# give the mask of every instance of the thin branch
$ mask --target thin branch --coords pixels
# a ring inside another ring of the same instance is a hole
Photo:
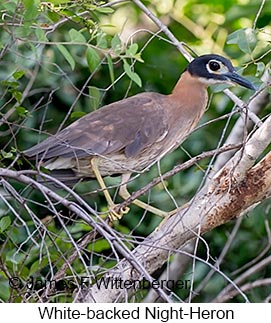
[[[171,40],[173,45],[178,49],[189,62],[192,61],[193,58],[184,46],[184,43],[177,40],[177,39],[163,23],[140,1],[138,0],[132,0],[155,24],[156,24],[167,37]]]
[[[78,250],[79,252],[82,250],[90,243],[94,241],[97,237],[98,233],[96,230],[92,230],[91,232],[87,233],[83,239],[79,242],[77,244],[77,248],[72,253],[65,261],[58,271],[51,277],[51,281],[56,281],[56,282],[61,280],[66,277],[67,270],[71,268],[72,263],[78,258]],[[41,296],[40,297],[40,301],[45,302],[47,302],[49,298],[48,299],[48,295],[52,295],[54,291],[54,286],[49,284],[47,288],[43,292]]]
[[[175,215],[168,218],[151,234],[146,238],[144,242],[134,249],[132,253],[139,263],[143,264],[147,272],[151,273],[158,269],[168,258],[168,250],[174,250],[178,249],[185,243],[198,236],[198,230],[202,234],[237,217],[252,205],[264,199],[271,184],[271,152],[265,158],[249,171],[240,183],[233,186],[225,185],[226,180],[221,184],[216,184],[216,190],[210,190],[208,185],[205,185],[199,193],[184,207],[180,210]],[[95,284],[89,291],[84,293],[79,300],[90,303],[93,299],[93,295],[95,295],[95,301],[112,302],[123,298],[123,291],[117,289],[113,289],[109,291],[100,286],[99,289]],[[121,261],[114,269],[110,270],[106,276],[118,279],[120,271],[123,279],[134,279],[139,276],[133,271],[133,267],[125,261]],[[224,173],[231,173],[228,170]]]
[[[161,275],[158,280],[161,281],[165,280],[168,281],[177,281],[184,273],[187,268],[187,267],[191,261],[191,256],[185,255],[187,254],[185,253],[193,255],[194,245],[194,241],[191,241],[191,242],[184,246],[181,252],[177,252],[172,262],[169,263],[167,267]],[[147,295],[142,302],[149,303],[155,303],[160,302],[163,300],[161,298],[157,297],[157,294],[154,289],[150,289],[150,290]],[[170,291],[165,289],[165,292],[169,293]]]
[[[252,289],[258,288],[261,287],[268,287],[270,290],[271,282],[271,278],[267,278],[263,279],[260,279],[256,281],[242,285],[240,288],[243,292],[246,292]],[[238,295],[238,292],[235,290],[231,290],[229,293],[222,298],[221,297],[221,302],[225,302],[232,299],[234,297]]]
[[[240,227],[242,221],[242,217],[241,217],[239,218],[238,218],[230,235],[223,249],[215,263],[215,267],[219,268],[219,267],[227,253],[237,234]],[[192,298],[199,294],[201,290],[205,287],[210,280],[212,276],[216,273],[215,270],[211,269],[198,286],[194,292],[194,294],[192,297]]]
[[[87,223],[91,226],[95,228],[106,240],[110,242],[111,246],[123,256],[134,269],[144,277],[151,283],[153,279],[148,272],[141,263],[137,261],[137,259],[133,253],[129,250],[127,246],[120,238],[115,232],[115,231],[106,224],[104,220],[100,218],[96,212],[91,208],[87,205],[87,209],[91,210],[91,213],[95,216],[96,220],[89,215],[86,211],[77,204],[72,202],[61,196],[56,193],[49,188],[41,184],[29,177],[23,174],[23,171],[18,172],[11,170],[0,168],[0,176],[6,178],[11,178],[15,180],[31,186],[37,189],[42,192],[44,196],[48,196],[61,204],[81,218]],[[165,292],[159,287],[156,291],[160,297],[162,297],[166,302],[171,302],[171,300]],[[79,297],[77,297],[78,302]]]
[[[257,22],[261,14],[266,1],[267,0],[262,0],[259,10],[258,10],[255,18],[253,23],[253,27],[252,27],[255,31],[257,23]]]
[[[196,156],[181,164],[176,165],[175,167],[161,176],[158,177],[154,179],[149,183],[142,188],[135,192],[131,194],[131,196],[126,200],[118,205],[119,209],[124,208],[131,204],[133,201],[139,197],[144,194],[152,188],[163,181],[188,168],[195,164],[201,160],[212,156],[218,154],[222,153],[227,151],[234,150],[241,147],[243,145],[239,144],[234,144],[236,145],[226,145],[218,149],[215,149],[210,151],[204,152],[197,156]]]
[[[256,114],[249,110],[248,106],[249,105],[245,103],[240,99],[232,92],[228,89],[226,89],[223,91],[240,109],[241,113],[245,114],[245,115],[247,114],[250,119],[251,120],[252,120],[257,127],[260,127],[262,125],[262,121],[260,119]]]
[[[40,55],[34,69],[28,82],[22,94],[22,98],[21,98],[20,102],[18,102],[3,115],[0,120],[0,126],[7,120],[11,117],[14,112],[16,112],[16,108],[22,104],[28,95],[33,85],[36,80],[37,75],[40,68],[42,58],[42,54],[44,47],[44,45],[43,44],[40,48]]]
[[[234,144],[240,141],[244,133],[245,129],[251,129],[254,123],[247,119],[246,114],[246,109],[237,121],[232,129],[225,142],[225,144]],[[249,111],[257,115],[265,106],[268,103],[270,95],[266,87],[260,93],[258,92],[256,97],[253,97],[249,103],[247,111]],[[212,172],[215,173],[224,166],[227,161],[232,157],[234,151],[229,151],[218,156],[214,165],[213,166]],[[269,83],[271,79],[270,71],[270,67],[267,67],[261,79],[265,84]]]
[[[193,59],[192,55],[187,51],[186,47],[189,47],[184,43],[179,41],[163,23],[139,0],[132,0],[152,21],[156,24],[167,37],[171,40],[173,45],[174,45],[190,63]],[[234,103],[242,109],[247,108],[247,105],[228,89],[227,89],[223,91]],[[247,111],[249,117],[255,124],[259,126],[261,125],[261,121],[253,112],[249,111]]]
[[[264,259],[252,267],[250,268],[236,279],[235,279],[234,283],[239,285],[245,280],[257,272],[258,272],[271,264],[271,256],[269,256]],[[217,296],[213,301],[214,302],[223,302],[229,298],[229,294],[232,293],[232,287],[231,285],[227,285]]]
[[[266,231],[267,231],[266,235],[267,239],[267,243],[265,247],[264,247],[262,251],[259,251],[258,255],[250,261],[241,267],[240,267],[233,272],[231,274],[234,276],[238,274],[248,268],[249,268],[256,263],[262,258],[270,251],[271,247],[271,230],[270,225],[268,219],[266,219],[265,222]]]
[[[132,253],[143,266],[148,273],[152,273],[159,268],[168,258],[169,253],[168,250],[177,250],[186,243],[191,240],[198,237],[206,232],[239,216],[252,206],[266,198],[269,192],[271,184],[271,152],[266,155],[258,164],[244,173],[242,178],[231,185],[231,181],[232,165],[235,165],[240,159],[239,151],[232,159],[230,163],[226,164],[220,175],[213,180],[213,185],[206,184],[193,198],[174,215],[169,217],[151,234],[146,238],[144,242],[134,249]],[[124,298],[123,291],[116,289],[108,290],[95,285],[79,299],[82,301],[87,302],[93,301],[93,294],[95,297],[95,301],[111,302]],[[271,140],[271,136],[267,134],[271,128],[269,122],[271,121],[267,119],[246,144],[243,150],[251,149],[260,154]],[[108,272],[107,277],[119,278],[119,271],[125,279],[133,279],[139,277],[130,265],[126,260],[120,262],[117,266]],[[263,142],[262,146],[258,144],[258,134]],[[236,284],[232,284],[236,289]],[[255,143],[256,147],[251,146]]]

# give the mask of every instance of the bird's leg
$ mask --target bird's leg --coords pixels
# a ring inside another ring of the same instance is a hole
[[[132,203],[145,210],[159,216],[163,218],[167,217],[169,213],[161,210],[143,202],[137,199],[135,199]],[[121,185],[120,187],[119,194],[124,200],[128,199],[131,195],[128,190],[127,187],[127,183],[131,175],[130,173],[128,174],[123,174],[122,177]]]
[[[109,217],[112,222],[116,220],[120,220],[124,214],[128,213],[129,212],[129,208],[127,207],[119,212],[116,212],[115,210],[117,205],[114,203],[109,193],[102,177],[98,168],[95,158],[92,158],[90,162],[91,164],[92,170],[100,186],[100,187],[103,191],[105,197],[107,201],[109,209]]]

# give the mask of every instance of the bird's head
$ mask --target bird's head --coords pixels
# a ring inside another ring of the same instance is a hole
[[[222,83],[231,83],[229,84],[235,83],[252,90],[256,90],[252,83],[238,74],[229,60],[219,55],[210,54],[208,55],[203,55],[196,58],[188,65],[187,70],[192,76],[197,78],[204,83],[209,85],[213,84]]]

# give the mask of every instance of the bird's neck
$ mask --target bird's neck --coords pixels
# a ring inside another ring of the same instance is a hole
[[[172,97],[176,98],[180,97],[180,99],[183,99],[184,97],[189,98],[195,98],[195,101],[198,96],[206,96],[207,92],[207,84],[204,83],[195,77],[191,76],[189,72],[185,71],[181,76],[174,88],[171,95]]]
[[[169,97],[170,104],[169,113],[170,117],[174,119],[171,121],[177,123],[181,120],[186,120],[189,125],[191,125],[191,129],[196,125],[201,117],[205,111],[208,102],[208,98],[207,85],[205,84],[195,77],[191,76],[186,70],[182,75],[174,88],[172,93]]]

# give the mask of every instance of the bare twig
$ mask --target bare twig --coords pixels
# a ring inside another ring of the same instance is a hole
[[[181,252],[177,252],[172,262],[169,263],[167,267],[161,275],[160,274],[159,281],[167,280],[165,281],[178,281],[183,274],[187,268],[187,267],[191,261],[191,257],[187,256],[186,253],[191,255],[193,254],[194,246],[194,241],[192,241],[183,247]],[[150,290],[147,295],[144,299],[143,302],[148,303],[155,303],[160,302],[163,300],[157,296],[157,294],[154,289],[150,289]],[[171,291],[165,290],[165,292],[169,292]]]
[[[218,149],[215,149],[210,151],[204,152],[197,156],[196,156],[181,164],[176,165],[175,167],[166,173],[154,179],[149,183],[142,188],[135,192],[131,194],[131,195],[128,199],[123,202],[119,204],[119,208],[124,208],[129,205],[136,199],[142,195],[161,182],[190,167],[195,164],[201,160],[221,153],[226,151],[233,150],[234,150],[241,147],[241,144],[237,144],[233,145],[226,145]]]
[[[240,289],[244,292],[246,292],[252,289],[253,289],[266,286],[267,288],[267,285],[270,290],[271,282],[271,278],[267,278],[263,279],[260,279],[250,283],[247,283],[241,286]],[[224,297],[220,299],[222,303],[232,299],[234,297],[238,295],[238,292],[235,290],[231,290],[228,294],[224,295]]]
[[[177,39],[166,26],[139,0],[132,0],[162,31],[172,42],[172,43],[182,54],[189,62],[193,60],[193,58],[187,50],[188,46],[184,43],[177,40]],[[247,106],[247,105],[228,89],[227,89],[223,91],[236,105],[240,107],[241,110],[248,107]],[[255,124],[259,126],[261,124],[261,120],[252,112],[251,111],[247,111],[249,117]]]
[[[167,37],[171,40],[173,45],[179,50],[188,61],[192,61],[193,58],[183,45],[185,44],[181,42],[176,39],[176,38],[164,24],[140,1],[138,0],[132,0],[155,24],[156,24]]]
[[[151,282],[153,281],[153,279],[148,272],[141,263],[137,261],[137,259],[134,254],[130,251],[125,243],[120,238],[113,229],[108,226],[98,215],[92,208],[85,203],[88,210],[95,216],[96,220],[92,217],[89,214],[85,209],[61,196],[49,188],[39,183],[33,179],[25,175],[23,171],[18,172],[11,170],[0,168],[0,177],[11,178],[15,180],[31,186],[37,189],[43,193],[43,194],[60,203],[68,209],[73,212],[91,226],[95,228],[102,236],[110,242],[112,248],[116,250],[131,264],[132,268],[136,269],[138,273],[140,273],[141,277],[146,277],[144,278]],[[159,294],[158,295],[168,302],[171,302],[170,298],[166,295],[166,293],[160,288],[155,291]],[[80,252],[79,251],[78,246],[76,251]],[[77,300],[80,298],[77,296]]]
[[[267,241],[267,243],[263,250],[259,251],[258,255],[250,261],[241,267],[240,267],[233,272],[232,273],[234,276],[238,274],[248,268],[249,268],[256,263],[261,259],[270,251],[271,247],[271,230],[270,225],[268,219],[265,220],[265,225],[267,233],[266,235]]]
[[[219,268],[219,267],[228,251],[236,236],[240,227],[242,220],[241,216],[240,218],[238,218],[230,235],[219,257],[216,261],[215,263],[215,267]],[[204,288],[211,278],[215,273],[215,270],[211,269],[198,286],[194,292],[194,296],[198,295],[203,288]]]
[[[236,284],[240,285],[241,283],[252,275],[266,267],[271,264],[271,256],[269,256],[264,259],[250,268],[236,279],[235,282]],[[213,301],[214,302],[223,302],[230,298],[233,291],[231,285],[229,285],[225,287]]]
[[[264,6],[266,2],[266,0],[262,0],[259,10],[258,10],[255,18],[253,24],[253,29],[256,29],[257,22],[260,16]]]
[[[36,79],[38,72],[39,71],[42,57],[42,53],[44,48],[44,46],[43,44],[41,48],[40,46],[40,55],[38,60],[35,66],[34,70],[31,74],[31,76],[22,94],[22,98],[21,98],[20,102],[18,102],[1,117],[0,122],[0,126],[7,120],[9,119],[16,110],[16,108],[22,104],[28,95]]]
[[[243,155],[237,152],[230,162],[225,165],[223,169],[215,178],[212,185],[207,184],[196,194],[192,200],[183,207],[173,216],[169,217],[141,244],[133,250],[133,254],[149,273],[151,273],[158,269],[168,258],[168,250],[175,250],[181,247],[185,243],[214,228],[228,221],[238,217],[251,207],[260,201],[264,200],[270,194],[271,178],[271,153],[268,153],[254,168],[250,162],[250,169],[247,163],[242,162]],[[269,117],[245,145],[243,151],[253,153],[253,161],[260,155],[271,140],[270,128],[271,117]],[[81,301],[89,302],[93,300],[93,296],[95,296],[95,301],[111,302],[124,297],[123,291],[113,289],[109,291],[102,288],[98,289],[95,284],[89,291],[82,296]],[[114,269],[108,272],[108,277],[118,277],[120,271],[125,279],[133,279],[138,276],[133,270],[130,264],[125,261],[121,261]],[[242,172],[242,176],[236,178],[236,180],[233,185],[231,175],[234,167],[238,169],[236,166],[240,160],[242,165],[246,168],[246,172]],[[259,145],[259,139],[261,139],[261,144]]]
[[[243,141],[241,139],[244,133],[244,129],[249,129],[253,126],[253,122],[248,120],[245,115],[245,110],[244,112],[237,121],[234,126],[227,138],[224,144],[234,144],[238,142]],[[269,94],[267,88],[259,93],[256,97],[253,97],[248,106],[248,110],[256,115],[264,108],[267,103],[269,98]],[[231,158],[234,152],[230,151],[221,154],[217,157],[216,161],[213,166],[212,172],[215,173],[224,166],[227,161]],[[271,79],[270,72],[270,67],[267,67],[261,79],[265,84],[269,83]]]
[[[248,105],[241,100],[232,92],[228,89],[226,89],[223,91],[240,109],[241,113],[246,114],[248,114],[248,116],[254,123],[257,127],[261,126],[262,125],[262,121],[258,118],[256,114],[249,110],[249,109]]]

